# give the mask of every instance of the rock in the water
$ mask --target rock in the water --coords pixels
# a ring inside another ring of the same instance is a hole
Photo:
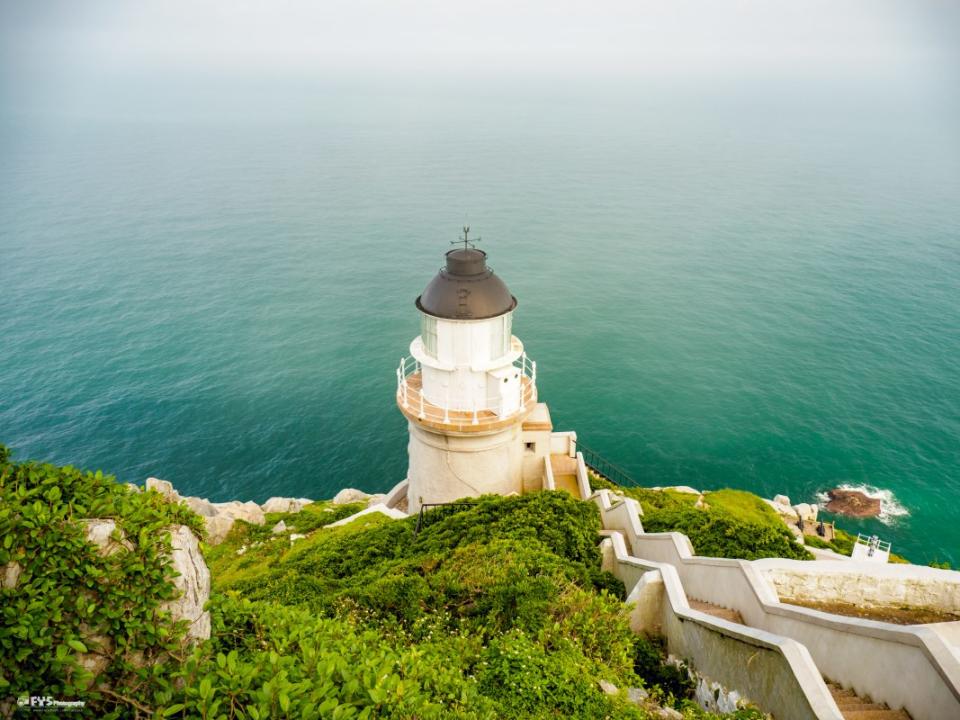
[[[178,575],[172,580],[179,593],[177,597],[162,604],[163,609],[170,612],[174,621],[185,620],[189,623],[187,637],[194,640],[209,639],[211,627],[209,613],[203,609],[210,596],[210,574],[200,551],[198,540],[188,527],[180,525],[170,529],[171,553],[171,569]]]
[[[877,517],[881,512],[882,507],[880,498],[871,498],[861,491],[853,490],[834,489],[827,492],[830,499],[826,507],[829,512],[856,517]]]
[[[333,504],[340,505],[348,504],[358,502],[367,501],[371,496],[368,494],[356,489],[350,488],[344,488],[338,492],[332,501]]]
[[[279,521],[279,522],[275,524],[271,530],[272,534],[280,534],[286,531],[287,527],[283,519]]]
[[[773,502],[778,505],[781,505],[787,507],[792,507],[789,497],[785,495],[779,494],[773,498]]]
[[[260,506],[265,513],[277,512],[288,513],[298,513],[307,505],[314,501],[304,498],[272,497]]]
[[[180,496],[174,488],[171,482],[151,477],[146,480],[146,490],[154,490],[165,496],[167,499],[175,502],[180,500]]]

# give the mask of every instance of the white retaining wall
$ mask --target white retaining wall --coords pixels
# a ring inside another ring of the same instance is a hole
[[[628,546],[634,556],[655,565],[673,567],[687,596],[738,611],[750,628],[793,639],[805,646],[826,678],[894,708],[903,707],[917,720],[960,717],[960,660],[952,643],[953,629],[940,632],[924,626],[902,626],[834,615],[780,603],[773,585],[764,578],[763,573],[787,571],[797,574],[806,567],[817,573],[829,573],[833,562],[813,563],[776,559],[745,561],[694,556],[688,537],[679,533],[643,533],[638,507],[601,490],[590,497],[600,509],[604,529],[622,532],[625,550]],[[898,575],[916,580],[931,573],[943,581],[945,571],[869,563],[837,562],[832,570],[871,578],[880,572],[887,582]]]

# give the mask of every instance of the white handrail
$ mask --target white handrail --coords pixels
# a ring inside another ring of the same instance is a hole
[[[480,412],[491,411],[500,419],[512,416],[528,408],[536,398],[536,363],[524,353],[514,363],[526,380],[521,382],[519,406],[511,412],[503,413],[504,399],[499,396],[487,396],[482,405],[475,401],[472,408],[466,409],[451,407],[448,388],[443,403],[435,403],[425,399],[422,390],[422,367],[415,357],[409,356],[401,358],[396,370],[397,382],[397,398],[402,407],[408,410],[416,409],[419,419],[430,419],[447,424],[451,423],[451,413],[462,413],[472,425],[476,425],[481,423]],[[421,382],[414,385],[408,380],[414,375],[421,375]]]

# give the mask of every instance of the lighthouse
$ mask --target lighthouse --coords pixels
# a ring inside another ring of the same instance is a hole
[[[397,368],[397,403],[409,425],[407,510],[416,513],[423,504],[446,503],[460,498],[491,493],[506,495],[541,489],[544,457],[549,453],[551,424],[545,403],[538,403],[536,363],[527,355],[523,343],[512,333],[513,317],[519,303],[502,279],[487,265],[487,254],[468,241],[469,228],[465,228],[461,244],[445,254],[444,265],[416,299],[415,306],[420,318],[420,332]]]

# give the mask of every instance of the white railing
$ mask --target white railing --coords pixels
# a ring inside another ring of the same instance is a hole
[[[414,413],[421,419],[428,419],[435,422],[461,425],[465,423],[476,425],[486,422],[497,421],[511,416],[528,408],[530,404],[536,401],[536,362],[530,359],[524,351],[512,365],[521,371],[521,375],[519,407],[511,407],[509,412],[505,412],[506,403],[504,398],[487,396],[483,402],[476,402],[472,408],[452,407],[449,401],[438,403],[425,399],[422,392],[422,367],[420,362],[411,356],[402,358],[396,370],[397,388],[397,401],[403,408]]]
[[[876,535],[868,536],[858,533],[856,542],[867,546],[869,550],[867,555],[872,555],[877,550],[889,553],[891,546],[890,542],[880,540]]]

